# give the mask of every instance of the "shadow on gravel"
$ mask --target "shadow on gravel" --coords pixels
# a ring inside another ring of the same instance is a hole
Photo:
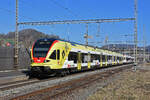
[[[57,77],[58,78],[67,76],[72,75],[81,74],[82,73],[91,72],[96,70],[100,70],[110,68],[117,67],[117,65],[112,65],[114,66],[109,65],[111,66],[99,67],[96,68],[83,70],[81,71],[69,72],[69,74],[67,74],[64,76],[60,76],[55,73],[56,74],[48,74],[50,75],[46,74],[40,74],[32,76],[30,69],[22,71],[22,73],[24,73],[27,77],[28,75],[30,80],[31,79],[35,78],[40,80],[52,78]],[[118,65],[121,66],[123,65]]]

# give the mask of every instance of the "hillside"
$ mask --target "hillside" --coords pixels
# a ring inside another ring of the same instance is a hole
[[[51,37],[55,38],[59,38],[60,37],[52,34],[49,35],[38,31],[34,29],[25,29],[20,31],[19,32],[19,43],[20,45],[24,45],[25,47],[30,48],[34,41],[40,38],[51,38]],[[11,43],[12,47],[14,44],[15,32],[10,32],[7,34],[0,34],[0,46],[6,46],[4,45],[8,42]],[[10,41],[12,42],[9,42]]]
[[[19,32],[19,44],[25,46],[27,48],[31,48],[32,45],[34,41],[40,38],[52,38],[50,37],[56,38],[60,38],[60,37],[53,34],[49,34],[51,35],[44,33],[43,33],[34,29],[24,29],[20,31]],[[1,32],[0,37],[0,46],[6,46],[6,43],[9,42],[13,47],[14,43],[15,32],[10,32],[6,34],[2,34]],[[110,45],[105,45],[100,48],[104,49],[108,49],[109,48],[110,50],[115,49],[128,49],[126,48],[130,49],[134,49],[134,45],[118,44],[108,44]],[[146,49],[146,51],[150,52],[150,46],[147,46]],[[142,47],[138,47],[139,49],[141,48],[142,50]]]

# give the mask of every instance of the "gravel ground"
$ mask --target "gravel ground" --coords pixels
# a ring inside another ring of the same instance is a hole
[[[131,70],[133,71],[127,71],[121,74],[119,79],[115,81],[100,89],[95,93],[93,95],[89,96],[87,100],[150,100],[150,66],[148,65],[141,65],[137,66],[137,71]]]
[[[138,64],[137,69],[150,70],[150,64],[145,64],[141,65],[139,65]]]
[[[98,70],[89,72],[82,73],[75,75],[70,75],[62,78],[54,79],[56,80],[51,80],[44,82],[37,83],[30,85],[19,87],[17,88],[4,91],[0,91],[0,100],[7,100],[13,97],[19,96],[20,95],[27,94],[27,93],[35,91],[41,89],[47,88],[51,86],[53,86],[57,84],[61,84],[60,83],[75,79],[79,79],[78,78],[93,74],[101,72],[108,70],[109,69],[100,69],[102,70]],[[74,99],[77,100],[84,100],[82,99]],[[115,69],[115,67],[110,68],[113,69]],[[95,85],[97,88],[96,84]],[[81,95],[80,97],[82,97]],[[85,97],[84,95],[83,97]]]
[[[82,88],[78,89],[66,94],[63,95],[65,96],[57,97],[58,99],[55,98],[50,100],[60,100],[61,97],[61,100],[85,100],[91,95],[95,93],[102,88],[115,81],[121,78],[122,77],[120,77],[122,72],[120,73],[114,74],[114,75],[109,77],[106,79],[101,80],[101,79],[92,83],[88,85],[84,86],[84,88]],[[99,100],[98,98],[97,100]]]

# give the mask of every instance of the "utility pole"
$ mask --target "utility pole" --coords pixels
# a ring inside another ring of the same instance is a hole
[[[145,64],[146,59],[145,54],[146,43],[145,36],[145,26],[143,24],[143,41],[144,45],[143,54],[143,61]]]
[[[134,58],[135,56],[134,60],[134,64],[137,65],[137,0],[134,0],[134,19],[135,17],[134,24],[134,42],[135,46],[134,47]],[[135,69],[136,71],[136,66]]]
[[[84,35],[85,41],[85,45],[88,46],[88,23],[86,23],[86,33]]]
[[[100,37],[100,23],[98,23],[97,30],[97,32],[96,37]]]
[[[91,36],[89,36],[88,33],[88,23],[86,23],[86,33],[84,35],[85,40],[86,44],[84,45],[88,46],[88,39],[93,37]]]
[[[99,40],[98,37],[100,37],[100,24],[99,22],[97,28],[97,32],[96,36],[97,40]],[[100,41],[96,41],[96,47],[98,47],[98,42]]]
[[[125,50],[127,51],[124,51],[124,53],[130,56],[131,55],[130,48],[130,44],[129,43],[131,42],[132,43],[132,41],[130,41],[128,39],[129,36],[135,37],[134,36],[133,32],[132,34],[128,34],[122,35],[125,37],[126,41],[125,40],[126,48]],[[133,42],[134,43],[134,40]]]
[[[15,38],[15,50],[14,54],[15,52],[14,59],[14,68],[17,69],[18,69],[19,60],[18,57],[19,53],[18,52],[18,0],[16,0],[16,25]]]
[[[107,50],[109,50],[108,38],[108,36],[106,36],[105,39],[104,44],[105,42],[105,46],[107,46]]]
[[[68,41],[70,41],[69,36],[69,24],[67,24],[67,35]]]
[[[86,25],[86,33],[85,34],[86,44],[88,47],[88,22]]]

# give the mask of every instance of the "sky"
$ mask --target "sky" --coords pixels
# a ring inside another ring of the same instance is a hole
[[[93,19],[101,19],[122,18],[133,18],[134,16],[134,0],[18,0],[19,2],[19,22],[38,21],[47,21],[68,20]],[[102,23],[98,25],[98,24],[93,23],[88,25],[88,34],[93,37],[88,41],[93,45],[97,45],[99,46],[103,44],[96,44],[96,42],[100,42],[99,43],[104,41],[106,37],[108,37],[108,41],[111,41],[108,43],[118,43],[118,41],[122,41],[122,43],[124,43],[128,41],[133,41],[134,37],[133,38],[134,28],[134,22],[132,21],[126,21],[124,22]],[[85,43],[85,41],[83,37],[84,33],[86,33],[86,25],[84,24],[65,24],[61,25],[56,25],[34,26],[29,26],[21,25],[19,26],[19,30],[30,28],[32,28],[45,33],[48,34],[53,34],[57,35],[61,38],[68,39],[75,42],[81,43]],[[150,9],[149,4],[150,4],[150,0],[138,0],[138,37],[139,45],[142,46],[143,36],[144,35],[147,45],[150,45],[150,40],[149,36],[150,28],[149,29],[150,23],[150,12],[149,14]],[[15,31],[15,0],[1,0],[0,7],[0,34],[3,33],[8,34],[6,33],[11,32]],[[97,34],[99,34],[99,37],[96,37]],[[98,29],[100,29],[100,32],[98,32]]]

